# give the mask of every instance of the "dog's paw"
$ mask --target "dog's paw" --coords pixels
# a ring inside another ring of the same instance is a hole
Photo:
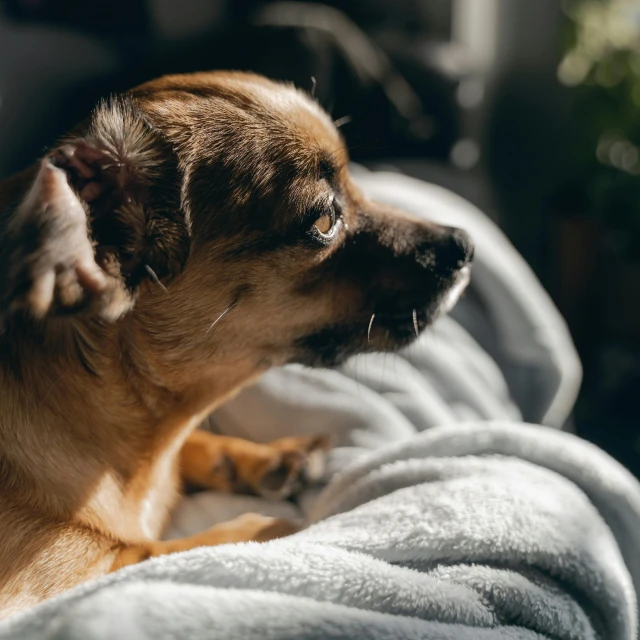
[[[2,293],[2,307],[4,312],[24,309],[36,317],[42,317],[51,310],[73,310],[91,298],[101,295],[108,286],[106,274],[96,264],[93,247],[88,235],[86,211],[68,184],[66,174],[45,158],[41,164],[35,181],[10,223],[8,233],[13,245],[4,248],[5,282]]]
[[[299,492],[306,487],[322,479],[325,473],[327,452],[332,448],[332,437],[327,435],[310,436],[286,438],[269,443],[274,452],[268,465],[264,466],[251,487],[261,496],[272,499],[281,499],[289,497]]]

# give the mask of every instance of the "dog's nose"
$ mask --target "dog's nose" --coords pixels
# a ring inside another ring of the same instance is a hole
[[[436,269],[440,270],[444,276],[461,269],[471,261],[473,257],[474,249],[470,236],[464,231],[460,229],[452,227],[441,227],[439,231],[439,238],[437,242],[435,254],[436,258]]]
[[[449,227],[450,237],[450,248],[451,262],[460,268],[471,262],[474,254],[474,247],[471,239],[468,233],[458,228]]]

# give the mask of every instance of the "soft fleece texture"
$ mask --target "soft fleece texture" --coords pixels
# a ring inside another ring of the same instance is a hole
[[[464,227],[472,233],[477,247],[472,289],[450,318],[444,318],[412,348],[396,356],[373,355],[356,358],[337,371],[309,371],[296,366],[273,372],[215,414],[207,426],[218,431],[263,440],[287,434],[328,430],[340,435],[340,447],[330,456],[326,489],[305,495],[298,506],[204,493],[183,500],[168,536],[184,535],[248,509],[307,517],[312,526],[295,536],[270,543],[204,548],[145,562],[76,589],[0,625],[0,639],[214,638],[259,640],[328,638],[531,639],[632,639],[637,633],[636,590],[640,581],[640,487],[633,477],[599,449],[554,428],[523,424],[522,419],[560,427],[573,404],[580,380],[580,366],[561,318],[522,260],[495,227],[475,208],[444,190],[393,174],[363,174],[358,178],[371,195],[422,215]]]

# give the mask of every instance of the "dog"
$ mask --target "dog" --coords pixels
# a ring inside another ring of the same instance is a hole
[[[290,438],[262,445],[196,429],[207,415],[269,368],[295,362],[318,367],[333,367],[355,353],[393,350],[410,344],[436,316],[449,310],[468,282],[473,246],[466,232],[420,220],[367,199],[349,178],[347,152],[336,126],[312,99],[290,86],[238,71],[165,76],[105,101],[32,167],[0,184],[0,598],[3,616],[51,597],[79,583],[154,556],[206,545],[276,538],[296,531],[295,524],[250,513],[183,540],[158,540],[183,480],[202,487],[285,498],[312,476],[309,461],[330,446],[325,436]]]

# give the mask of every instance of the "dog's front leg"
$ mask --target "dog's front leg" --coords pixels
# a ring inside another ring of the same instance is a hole
[[[196,430],[189,436],[180,453],[181,474],[186,481],[200,487],[235,492],[248,492],[271,498],[286,498],[310,482],[319,480],[323,473],[325,453],[330,447],[330,438],[325,435],[306,436],[285,438],[264,444],[260,444],[242,439],[212,434],[203,430]]]
[[[263,542],[293,534],[299,530],[299,526],[288,520],[269,517],[250,513],[238,517],[230,521],[216,525],[205,531],[189,537],[170,541],[159,541],[123,546],[120,550],[110,569],[112,572],[129,565],[138,563],[149,558],[184,551],[203,546],[215,546],[223,544],[246,542]]]

